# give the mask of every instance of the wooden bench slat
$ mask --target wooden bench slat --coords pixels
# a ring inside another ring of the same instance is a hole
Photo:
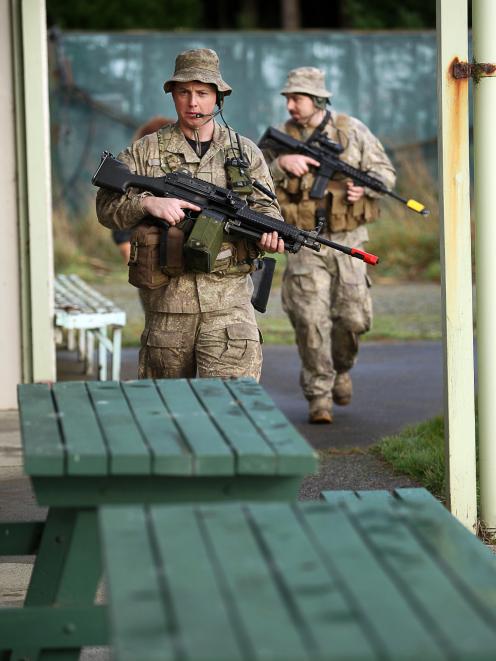
[[[442,530],[457,529],[467,540],[472,538],[438,503],[429,502],[423,494],[394,492],[335,493],[328,497],[335,502],[196,504],[123,508],[141,512],[148,524],[146,544],[150,544],[160,587],[156,607],[169,622],[155,621],[151,630],[143,620],[131,635],[123,625],[122,602],[113,598],[112,584],[124,585],[138,555],[136,548],[109,576],[116,647],[124,650],[123,640],[130,635],[135,639],[133,651],[145,646],[149,632],[154,639],[156,626],[167,632],[178,658],[227,660],[241,658],[299,660],[416,659],[493,659],[496,642],[496,629],[471,597],[467,599],[456,578],[461,568],[439,562],[421,537],[424,533],[443,553],[444,537],[436,538],[438,515]],[[113,533],[103,542],[112,549],[106,551],[107,565],[127,542]],[[134,521],[123,521],[129,536],[144,535]],[[493,564],[486,574],[487,584],[496,589],[496,570]],[[119,527],[112,507],[102,508],[117,532]],[[135,599],[139,609],[141,596],[123,591],[121,599]],[[482,559],[484,566],[488,557],[479,544],[474,560]],[[116,654],[118,661],[129,661],[130,657]],[[465,567],[467,582],[474,568]],[[228,631],[228,642],[224,646],[223,631]],[[428,520],[428,511],[435,511],[434,519]]]
[[[56,279],[56,292],[60,298],[64,298],[71,304],[75,303],[79,305],[82,311],[104,313],[121,311],[115,304],[76,275],[59,275]]]
[[[66,472],[70,475],[105,475],[108,470],[108,458],[106,446],[94,410],[88,397],[85,384],[81,382],[61,382],[53,384],[52,389],[59,415],[59,419],[67,455],[66,464]]]
[[[331,574],[320,558],[305,528],[304,513],[298,505],[289,506],[279,503],[248,504],[247,508],[255,525],[267,555],[267,562],[275,566],[288,597],[306,625],[306,634],[313,657],[322,658],[331,650],[336,659],[361,658],[381,659],[382,650],[373,637],[369,637],[362,606],[346,598],[341,591],[340,581],[335,574]]]
[[[147,524],[143,508],[136,507],[114,507],[100,512],[100,528],[111,602],[118,605],[118,613],[110,608],[110,619],[116,634],[115,655],[121,661],[136,661],[144,658],[148,661],[169,661],[177,658],[172,639],[173,623],[162,605],[161,592],[157,580],[155,558],[151,550]]]
[[[217,574],[219,570],[213,563],[201,529],[205,524],[195,507],[151,506],[150,517],[156,537],[157,547],[161,557],[160,569],[164,574],[167,587],[167,595],[162,596],[167,601],[172,602],[175,616],[180,634],[180,644],[185,658],[196,659],[200,658],[237,660],[247,658],[242,652],[243,647],[237,638],[242,636],[236,626],[232,603],[225,599]],[[198,593],[209,596],[208,608],[204,601],[198,598]]]
[[[277,474],[309,474],[317,469],[317,456],[308,443],[277,407],[261,386],[252,379],[238,379],[230,381],[226,381],[226,385],[244,410],[247,416],[254,424],[277,454],[278,458]]]
[[[189,383],[182,379],[164,379],[156,381],[157,388],[165,403],[167,409],[180,430],[183,437],[193,453],[193,473],[197,475],[232,475],[235,471],[234,456],[230,448],[221,435],[196,397]]]
[[[406,523],[405,509],[397,499],[387,492],[380,492],[365,496],[358,492],[358,498],[343,505],[368,546],[372,549],[404,593],[405,599],[415,605],[418,612],[423,614],[431,629],[442,642],[443,648],[455,657],[457,653],[469,656],[485,649],[496,641],[496,620],[493,607],[485,613],[490,619],[490,624],[479,609],[474,609],[460,580],[460,565],[455,573],[446,570],[445,566],[437,561],[436,553],[438,528],[430,513],[432,504],[421,513],[417,508],[416,520],[421,517],[429,531],[429,536],[433,543],[431,549],[426,547]],[[492,586],[493,596],[496,596],[496,586]],[[456,523],[451,520],[451,529]]]
[[[454,518],[444,506],[424,489],[396,489],[397,497],[396,506],[404,510],[406,516],[412,509],[419,511],[420,506],[425,505],[425,515],[417,516],[410,522],[410,526],[424,546],[446,567],[457,575],[457,580],[466,592],[466,598],[472,602],[474,607],[490,613],[492,625],[496,629],[496,589],[493,583],[496,559],[492,551],[474,535],[469,535],[460,522]]]
[[[151,470],[151,458],[149,449],[144,441],[119,383],[114,381],[102,382],[87,382],[88,392],[99,423],[103,432],[109,455],[109,473],[114,475],[125,474],[149,474]]]
[[[122,386],[139,427],[152,453],[152,473],[160,475],[188,475],[192,473],[192,456],[182,439],[179,431],[160,397],[152,380],[141,380],[137,381],[124,382]]]
[[[50,476],[55,475],[63,475],[65,467],[65,449],[62,442],[57,413],[49,386],[45,384],[23,384],[18,386],[18,396],[23,453],[24,468],[27,474]]]
[[[238,474],[275,474],[277,467],[277,456],[264,437],[246,416],[223,381],[216,379],[196,379],[191,381],[192,388],[212,419],[236,452],[237,469]]]
[[[306,647],[292,615],[287,609],[284,596],[279,591],[272,572],[268,567],[262,552],[257,543],[247,519],[242,514],[238,505],[228,504],[221,507],[204,505],[198,508],[205,523],[205,536],[216,558],[216,563],[221,567],[226,587],[233,601],[232,606],[247,633],[247,643],[253,650],[257,650],[261,658],[293,659],[305,659],[310,658]],[[250,656],[248,647],[248,658],[256,658],[255,654]],[[243,595],[242,600],[237,597],[238,593]]]
[[[441,645],[430,629],[425,627],[424,620],[419,618],[417,609],[405,599],[404,594],[376,556],[372,549],[368,547],[344,510],[339,506],[324,505],[320,503],[311,504],[301,503],[305,519],[317,546],[325,556],[330,570],[337,573],[348,595],[356,604],[365,603],[369,605],[366,615],[368,623],[368,628],[384,651],[381,657],[395,659],[400,658],[415,659],[425,657],[431,659],[446,659]],[[338,563],[332,562],[332,558],[340,559]]]

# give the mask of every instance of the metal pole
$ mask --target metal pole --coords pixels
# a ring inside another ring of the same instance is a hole
[[[496,407],[495,403],[496,381],[496,307],[495,300],[496,272],[494,266],[494,247],[496,243],[496,235],[494,169],[494,157],[496,153],[496,80],[489,76],[483,76],[478,83],[473,85],[474,107],[474,165],[475,187],[476,241],[478,389],[479,461],[481,519],[489,529],[496,529]],[[492,0],[473,0],[473,46],[475,62],[496,64],[496,44],[495,37],[496,15],[496,2]]]
[[[441,282],[442,286],[445,426],[445,443],[448,501],[451,512],[469,529],[474,532],[477,518],[476,503],[474,383],[471,256],[469,186],[468,80],[453,78],[453,65],[457,60],[466,61],[468,56],[467,0],[437,0],[438,63],[437,67],[439,128],[438,157],[439,161]]]

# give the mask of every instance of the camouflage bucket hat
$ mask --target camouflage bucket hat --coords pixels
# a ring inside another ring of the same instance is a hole
[[[232,93],[232,88],[222,79],[219,67],[219,59],[215,51],[208,49],[191,49],[181,53],[176,57],[174,75],[164,83],[164,91],[167,93],[171,91],[173,82],[186,82],[197,81],[215,85],[220,92],[227,96]]]
[[[305,94],[317,97],[331,98],[332,93],[325,88],[325,73],[320,69],[313,67],[301,67],[291,70],[289,73],[284,87],[281,93],[282,95],[299,93],[300,94]]]

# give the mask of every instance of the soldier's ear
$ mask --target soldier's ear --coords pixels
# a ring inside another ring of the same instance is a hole
[[[218,109],[222,109],[224,100],[224,94],[218,90],[217,89],[216,98],[216,105],[220,108]]]

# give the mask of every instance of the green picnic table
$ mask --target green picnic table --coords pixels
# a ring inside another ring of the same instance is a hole
[[[99,519],[109,593],[110,630],[115,661],[207,661],[258,660],[262,661],[345,660],[410,661],[451,660],[493,660],[496,656],[496,561],[485,546],[465,529],[424,489],[389,492],[325,492],[325,502],[105,506],[100,510]]]
[[[29,475],[38,504],[49,507],[46,522],[0,523],[0,555],[37,554],[24,608],[0,610],[0,650],[12,650],[11,660],[60,659],[64,648],[64,661],[78,658],[80,646],[105,644],[108,639],[103,607],[94,606],[95,593],[101,574],[101,559],[95,508],[110,503],[153,503],[206,502],[228,500],[294,500],[303,476],[317,469],[317,455],[271,400],[263,388],[252,379],[182,379],[119,382],[74,382],[19,385],[19,409],[25,473]]]

